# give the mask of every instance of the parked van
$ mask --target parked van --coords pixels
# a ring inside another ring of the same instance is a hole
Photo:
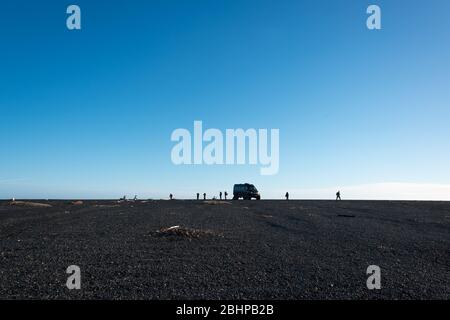
[[[244,183],[246,184],[235,184],[233,190],[233,200],[239,200],[237,199],[242,198],[245,200],[250,200],[253,198],[257,199],[255,200],[260,200],[260,194],[254,185],[252,184]]]

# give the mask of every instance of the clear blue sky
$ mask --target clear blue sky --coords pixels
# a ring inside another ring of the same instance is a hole
[[[433,198],[433,188],[450,186],[450,2],[446,0],[420,1],[343,0],[299,1],[238,0],[83,1],[6,1],[0,6],[0,198],[114,198],[122,195],[146,197],[166,197],[171,191],[177,197],[189,197],[197,192],[212,194],[231,189],[235,182],[254,182],[266,197],[282,197],[287,190],[295,197],[333,197],[335,189],[352,190],[355,199],[362,187],[395,182],[391,198],[402,198],[402,186],[424,187],[422,196]],[[192,128],[194,120],[202,120],[205,128],[280,128],[280,170],[276,176],[260,176],[258,166],[174,166],[170,158],[172,131],[177,128]],[[369,31],[366,27],[366,7],[376,3],[382,8],[382,31]],[[82,31],[69,31],[66,27],[66,7],[71,4],[80,5],[82,12]]]

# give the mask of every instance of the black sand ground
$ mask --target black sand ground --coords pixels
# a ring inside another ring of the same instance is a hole
[[[218,204],[206,204],[201,201],[158,201],[117,203],[113,201],[86,201],[81,205],[73,205],[66,201],[50,201],[51,208],[40,207],[12,206],[6,201],[0,203],[0,299],[117,299],[381,299],[450,299],[450,202],[290,201],[241,201]],[[366,268],[370,265],[380,265],[382,274],[382,290],[370,292],[366,286]],[[72,264],[80,266],[82,274],[82,290],[68,290],[65,285],[67,277],[66,268]],[[157,230],[177,225],[199,230],[195,237],[186,237],[183,233],[170,235]]]

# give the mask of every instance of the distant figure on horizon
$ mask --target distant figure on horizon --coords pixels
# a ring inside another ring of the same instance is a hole
[[[222,192],[220,192],[219,197],[220,195],[220,200],[222,200]]]
[[[224,195],[225,200],[227,200],[227,198],[228,194],[225,190]]]
[[[200,194],[198,193],[196,195],[198,201],[199,199]]]
[[[204,200],[206,200],[206,193],[204,193],[203,196]]]
[[[339,200],[341,200],[341,196],[340,191],[337,191],[336,196],[336,201]]]
[[[137,201],[137,195],[135,195],[133,201]]]
[[[285,196],[287,201],[288,199],[289,201],[289,192],[286,192]]]
[[[173,200],[173,195],[171,193],[169,197],[170,197],[170,200]]]

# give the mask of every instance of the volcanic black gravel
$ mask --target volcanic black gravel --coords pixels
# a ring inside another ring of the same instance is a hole
[[[74,204],[70,201],[34,201],[53,205],[51,207],[13,206],[7,201],[0,202],[0,299],[450,299],[450,202],[330,201],[247,201],[213,202],[175,200],[142,202],[90,201]],[[381,269],[381,290],[368,290],[366,270],[369,265],[378,265]],[[74,264],[81,268],[81,290],[68,290],[66,268]],[[170,236],[161,236],[161,231],[176,225],[190,232],[172,232]]]

